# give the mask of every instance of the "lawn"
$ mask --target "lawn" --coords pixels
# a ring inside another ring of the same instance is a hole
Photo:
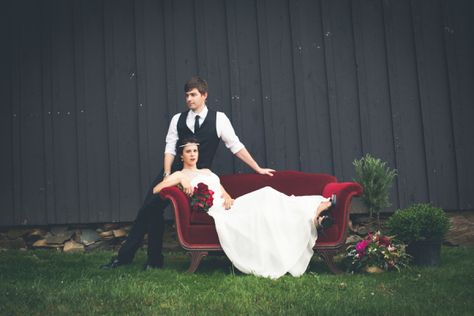
[[[320,260],[315,256],[307,273],[299,278],[288,276],[273,280],[244,275],[234,270],[224,256],[212,256],[205,259],[195,274],[184,273],[190,260],[184,253],[165,253],[166,266],[164,270],[141,271],[146,256],[144,251],[140,251],[133,265],[109,271],[99,270],[99,265],[107,261],[113,253],[106,251],[99,251],[83,254],[70,254],[47,250],[39,251],[0,251],[0,315],[83,315],[108,314],[112,315],[211,314],[278,314],[293,315],[297,314],[344,315],[474,315],[474,248],[452,248],[444,247],[442,251],[442,266],[435,268],[411,268],[400,273],[390,272],[377,275],[358,274],[332,275]]]

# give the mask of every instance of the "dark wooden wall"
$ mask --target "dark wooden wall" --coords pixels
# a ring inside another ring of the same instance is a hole
[[[354,175],[352,161],[366,153],[380,157],[400,172],[392,192],[393,208],[407,206],[414,202],[429,201],[447,209],[474,209],[474,151],[471,139],[474,133],[474,3],[470,0],[197,0],[12,0],[2,1],[0,13],[0,103],[1,154],[0,167],[0,225],[103,222],[132,220],[151,179],[161,170],[165,136],[171,115],[185,108],[182,85],[194,73],[207,78],[210,85],[209,105],[228,114],[244,144],[262,165],[279,169],[293,169],[334,174],[341,180],[351,180]],[[220,148],[214,167],[220,173],[249,172],[224,148]]]

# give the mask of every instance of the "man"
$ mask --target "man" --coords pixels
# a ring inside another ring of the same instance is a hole
[[[163,211],[169,203],[157,195],[153,195],[152,188],[173,172],[182,168],[182,162],[175,158],[177,145],[178,147],[181,141],[189,137],[194,136],[200,144],[199,168],[210,168],[221,138],[229,150],[257,173],[272,176],[275,170],[267,168],[261,168],[238,138],[227,116],[223,113],[208,109],[205,103],[208,95],[208,86],[206,81],[199,77],[192,77],[184,86],[187,107],[189,110],[175,115],[171,120],[166,138],[166,146],[164,156],[164,162],[163,175],[158,176],[151,185],[144,202],[139,211],[133,227],[128,236],[126,241],[119,250],[118,256],[114,258],[101,268],[114,268],[131,263],[137,250],[140,246],[145,234],[148,233],[148,259],[144,269],[161,268],[163,265],[162,247],[164,227]]]

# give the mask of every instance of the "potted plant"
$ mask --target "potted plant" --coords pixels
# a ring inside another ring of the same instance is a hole
[[[407,244],[407,251],[413,258],[414,265],[431,266],[435,266],[440,264],[440,254],[442,241],[449,228],[449,221],[447,216],[442,209],[426,203],[418,203],[408,208],[396,211],[387,221],[387,226],[391,233],[395,235],[400,240]]]
[[[389,195],[389,191],[392,185],[392,183],[397,173],[396,169],[392,169],[387,166],[386,163],[377,158],[372,157],[370,154],[367,154],[359,160],[354,160],[353,163],[355,170],[356,176],[354,180],[360,184],[361,184],[364,189],[362,200],[368,208],[370,217],[373,217],[374,213],[377,215],[377,225],[380,230],[380,212],[382,208],[390,206]]]

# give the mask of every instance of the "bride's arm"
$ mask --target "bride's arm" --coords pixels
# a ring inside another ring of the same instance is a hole
[[[223,205],[225,209],[230,209],[234,201],[228,193],[221,184],[221,197],[222,197],[224,201]]]
[[[181,184],[183,188],[183,192],[188,195],[192,194],[193,190],[193,189],[189,180],[183,175],[181,171],[177,171],[167,177],[158,184],[153,188],[153,194],[157,194],[164,188],[174,186],[178,184]]]

